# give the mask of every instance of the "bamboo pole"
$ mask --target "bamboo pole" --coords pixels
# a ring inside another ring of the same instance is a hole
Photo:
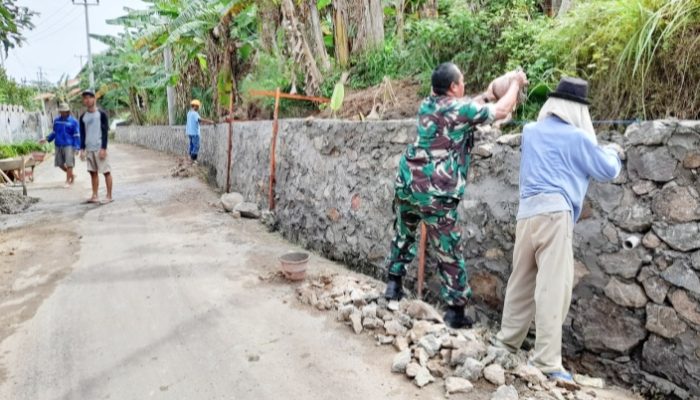
[[[276,145],[277,139],[279,122],[278,124],[279,105],[281,94],[279,86],[275,93],[275,105],[273,117],[273,122],[271,143],[270,156],[270,169],[269,192],[269,210],[272,211],[275,207],[274,192],[276,169]]]
[[[330,99],[322,97],[307,96],[294,94],[283,93],[279,92],[279,87],[277,91],[251,90],[249,92],[250,95],[260,97],[275,97],[279,96],[281,98],[296,100],[303,100],[321,103],[329,103]]]

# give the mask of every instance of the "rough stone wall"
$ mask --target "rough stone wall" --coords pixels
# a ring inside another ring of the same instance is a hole
[[[38,139],[48,132],[49,126],[48,117],[39,112],[26,112],[21,106],[8,105],[0,104],[0,143],[14,143],[32,139]]]
[[[626,166],[620,177],[610,184],[591,183],[581,220],[575,227],[576,282],[572,307],[565,325],[565,349],[568,357],[587,370],[604,371],[611,377],[667,398],[700,397],[700,143],[700,121],[653,121],[630,127],[624,136],[618,133],[601,134],[599,139],[616,141],[627,148]],[[392,184],[399,155],[416,134],[413,120],[368,123],[319,120],[281,120],[277,156],[276,225],[285,237],[373,276],[384,276],[382,264],[392,235]],[[494,316],[500,311],[512,256],[518,195],[519,135],[506,135],[493,142],[482,142],[475,150],[469,178],[470,184],[460,209],[471,282],[477,304]],[[263,121],[234,124],[232,189],[266,208],[271,123]],[[117,140],[184,155],[186,148],[183,128],[155,127],[149,128],[119,127]],[[211,166],[220,187],[225,184],[227,137],[226,125],[203,131],[201,161]],[[430,276],[428,288],[437,286],[435,276]]]

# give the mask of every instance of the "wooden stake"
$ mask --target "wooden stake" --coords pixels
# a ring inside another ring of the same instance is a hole
[[[425,223],[421,221],[420,228],[420,237],[419,253],[418,276],[418,298],[422,300],[424,282],[425,272],[425,258],[427,239],[427,229]]]
[[[276,169],[276,145],[278,133],[278,119],[280,96],[281,94],[279,86],[275,93],[275,105],[273,119],[272,133],[270,155],[270,170],[269,193],[269,210],[272,211],[275,207],[274,192]]]
[[[26,174],[26,162],[24,156],[22,156],[21,159],[21,182],[23,190],[23,195],[27,197],[27,190],[25,178]]]
[[[234,98],[233,91],[231,91],[230,98],[229,112],[228,119],[228,148],[227,152],[228,156],[227,163],[226,188],[226,193],[230,193],[231,187],[231,176],[232,154],[232,146],[233,124]]]

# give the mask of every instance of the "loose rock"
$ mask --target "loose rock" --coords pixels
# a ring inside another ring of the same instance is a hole
[[[467,393],[473,390],[473,385],[469,380],[461,378],[455,377],[448,377],[445,381],[445,389],[447,394],[463,393]]]
[[[530,365],[526,364],[522,364],[515,369],[514,374],[519,377],[525,381],[530,383],[534,385],[539,385],[547,381],[546,377],[537,367]]]
[[[518,400],[519,396],[517,390],[511,385],[505,386],[507,385],[502,385],[495,391],[491,397],[491,400]]]
[[[423,301],[417,300],[413,300],[406,304],[404,311],[409,316],[414,319],[421,320],[425,320],[438,322],[442,322],[442,318],[440,314],[431,306]]]
[[[395,373],[405,373],[408,365],[411,361],[411,351],[407,349],[402,351],[395,355],[393,361],[391,370]]]
[[[421,367],[418,371],[415,377],[414,382],[417,386],[421,388],[435,381],[435,379],[430,373],[426,367]]]
[[[584,375],[578,374],[574,374],[574,379],[578,384],[582,386],[603,389],[605,385],[604,379],[599,378],[595,378]]]
[[[483,370],[484,366],[481,362],[472,358],[469,358],[464,362],[465,363],[456,369],[455,374],[457,376],[471,381],[479,379],[482,375]]]
[[[255,203],[244,202],[237,205],[233,210],[240,213],[241,217],[253,219],[258,219],[261,217],[261,213],[258,207]]]
[[[220,199],[223,209],[228,212],[232,212],[238,205],[244,202],[244,197],[239,193],[234,192],[230,193],[226,193],[222,195]]]
[[[505,384],[505,372],[503,368],[498,364],[492,364],[487,366],[483,371],[484,378],[488,381],[497,386],[501,386]]]
[[[431,359],[433,360],[428,361],[427,366],[428,369],[433,376],[440,378],[444,378],[447,374],[447,369],[445,365],[443,363],[436,359]]]
[[[439,352],[441,345],[440,340],[433,335],[427,335],[420,339],[418,343],[418,346],[424,349],[430,357],[434,356]]]
[[[403,351],[407,349],[409,347],[407,339],[405,338],[406,337],[396,336],[393,343],[395,348],[399,351]]]
[[[361,313],[362,312],[356,311],[350,315],[350,319],[354,331],[356,335],[357,334],[361,333],[363,329]]]
[[[384,325],[387,335],[396,336],[404,336],[407,332],[407,328],[405,327],[395,319],[385,322]]]
[[[405,370],[407,376],[411,378],[414,378],[419,372],[422,367],[416,362],[412,361],[407,365],[406,370],[406,372]]]

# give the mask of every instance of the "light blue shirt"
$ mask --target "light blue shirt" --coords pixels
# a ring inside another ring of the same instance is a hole
[[[594,137],[554,116],[550,116],[543,121],[526,125],[522,135],[520,175],[520,201],[517,219],[522,219],[545,213],[568,210],[573,212],[574,222],[579,219],[584,198],[591,178],[601,182],[612,181],[621,172],[621,161],[615,150],[598,146]]]
[[[187,114],[186,131],[187,136],[200,136],[200,116],[198,112],[191,109]]]

